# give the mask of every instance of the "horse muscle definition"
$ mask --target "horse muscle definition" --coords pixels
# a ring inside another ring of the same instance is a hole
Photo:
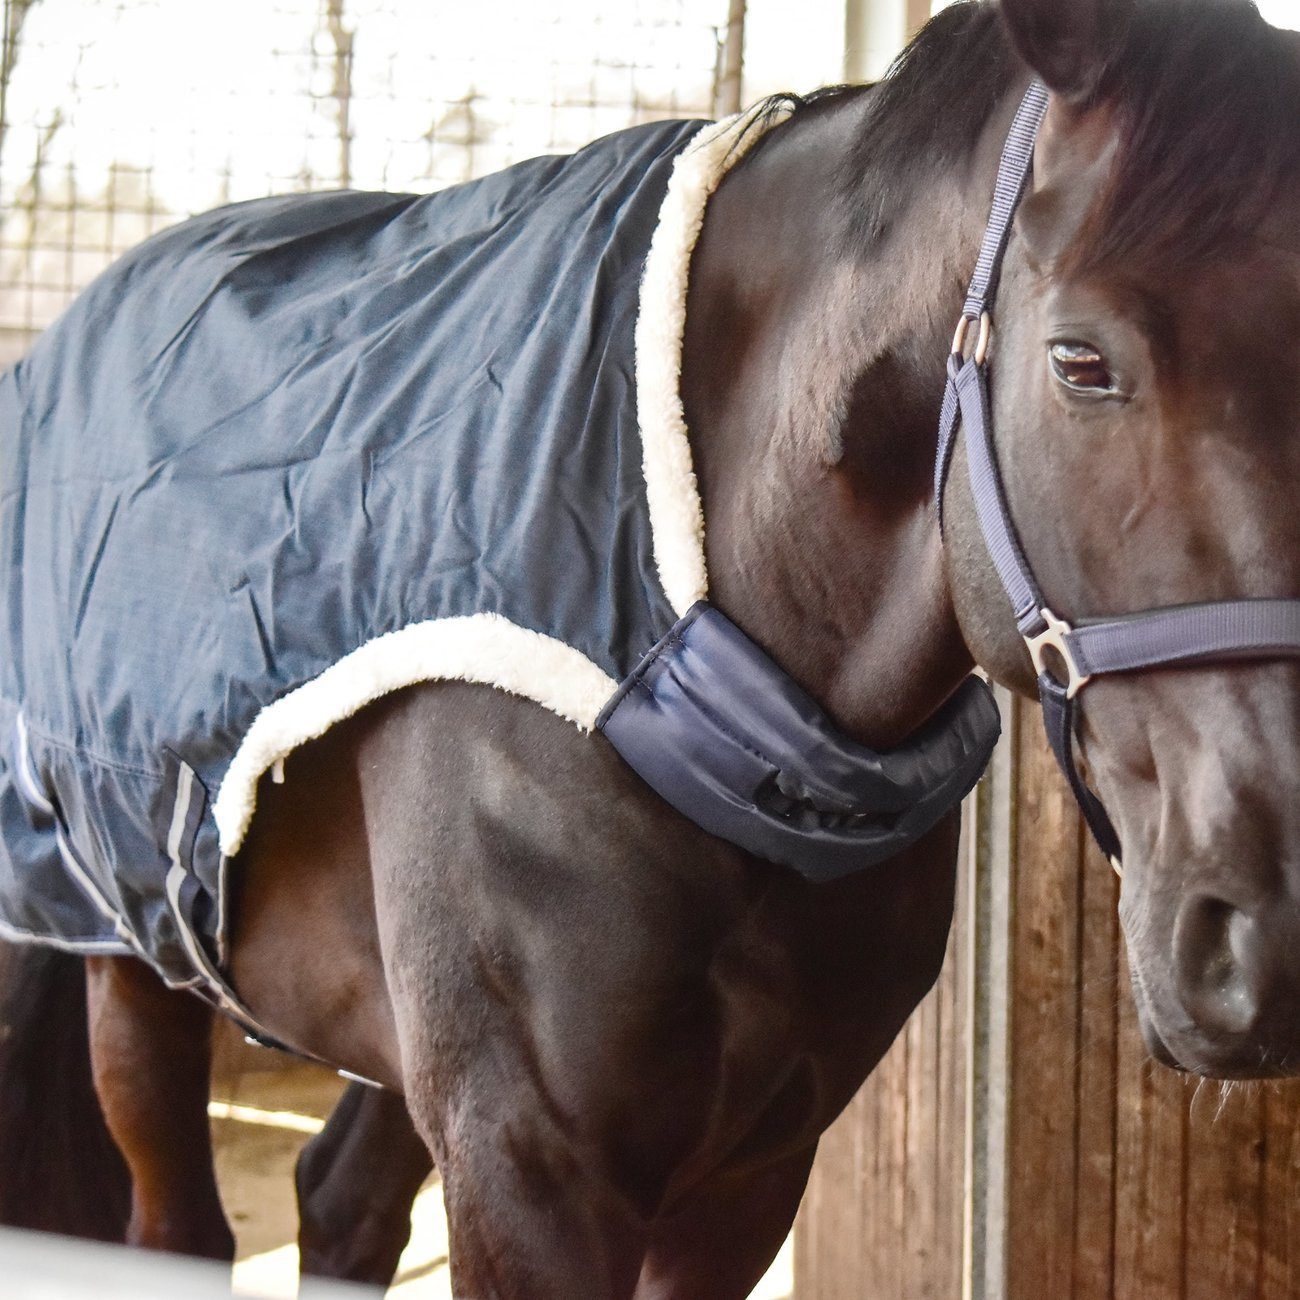
[[[1003,683],[1030,692],[1031,666],[979,530],[965,473],[950,476],[941,534],[932,503],[936,417],[950,345],[1012,116],[1035,73],[1053,94],[1003,274],[994,339],[994,430],[1016,524],[1054,609],[1102,615],[1235,596],[1300,597],[1300,384],[1299,39],[1268,28],[1245,0],[1006,0],[953,6],[928,26],[881,85],[814,94],[751,149],[711,198],[691,269],[681,387],[705,512],[711,600],[793,675],[845,731],[878,748],[898,744],[936,711],[977,662]],[[416,686],[387,697],[292,755],[283,787],[263,781],[258,818],[236,863],[230,978],[243,1000],[278,1037],[392,1090],[352,1094],[299,1166],[305,1268],[379,1282],[392,1275],[410,1197],[432,1154],[445,1182],[456,1291],[466,1297],[744,1297],[788,1233],[820,1135],[852,1096],[938,974],[952,915],[957,816],[878,869],[818,887],[710,837],[667,808],[605,745],[524,700],[461,683]],[[1300,1072],[1300,667],[1264,660],[1116,676],[1092,686],[1079,748],[1124,843],[1123,916],[1143,1024],[1153,1053],[1184,1069],[1228,1078]],[[89,959],[90,1050],[104,1117],[132,1173],[131,1241],[230,1257],[204,1133],[208,1012],[129,958]],[[362,1215],[343,1249],[336,1228]]]

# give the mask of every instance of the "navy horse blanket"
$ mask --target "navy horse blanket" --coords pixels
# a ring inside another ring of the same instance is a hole
[[[499,685],[589,728],[622,681],[704,591],[702,526],[677,391],[687,267],[709,192],[748,142],[736,125],[671,122],[620,131],[569,157],[542,158],[434,195],[341,192],[260,200],[218,210],[156,235],[104,273],[0,382],[0,573],[6,575],[0,701],[0,934],[96,953],[138,952],[174,984],[213,983],[225,949],[226,866],[249,828],[259,780],[298,746],[384,693],[418,681],[454,678]]]
[[[188,221],[150,240],[104,273],[0,382],[0,572],[4,577],[0,743],[0,936],[92,953],[137,953],[175,986],[195,987],[256,1030],[225,978],[228,864],[245,839],[262,779],[279,779],[291,752],[386,693],[433,679],[485,683],[530,699],[604,738],[667,802],[710,832],[819,881],[896,855],[966,795],[998,736],[997,706],[973,679],[908,743],[883,756],[840,734],[813,701],[707,599],[703,520],[679,389],[690,260],[713,188],[781,113],[768,106],[723,123],[670,122],[618,132],[569,157],[536,159],[482,180],[427,196],[346,192],[253,201]]]

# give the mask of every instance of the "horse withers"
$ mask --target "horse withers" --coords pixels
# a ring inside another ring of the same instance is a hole
[[[934,509],[935,411],[1006,139],[1034,76],[1052,92],[990,318],[991,431],[1014,529],[1052,611],[1077,620],[1208,601],[1300,598],[1298,480],[1300,44],[1236,0],[1006,0],[949,8],[925,30],[881,85],[814,95],[757,141],[710,198],[690,267],[680,388],[707,528],[708,598],[790,674],[844,732],[883,751],[905,743],[979,663],[1001,682],[1029,692],[1037,677],[981,526],[966,429],[958,433],[940,521]],[[956,814],[874,869],[818,885],[702,832],[650,791],[607,746],[526,700],[460,681],[412,686],[366,708],[290,757],[283,786],[263,779],[257,817],[232,869],[230,985],[272,1035],[388,1088],[354,1095],[300,1168],[306,1266],[382,1282],[403,1236],[394,1228],[428,1148],[445,1181],[456,1291],[467,1296],[745,1296],[788,1233],[820,1135],[872,1069],[939,971],[952,913]],[[1142,1020],[1154,1052],[1184,1069],[1230,1078],[1300,1071],[1296,664],[1268,657],[1107,675],[1088,685],[1076,754],[1123,846],[1123,916]],[[132,1241],[229,1257],[205,1132],[207,1010],[128,958],[90,958],[90,1046],[104,1114],[133,1174]],[[358,1194],[399,1144],[402,1175]],[[327,1229],[365,1214],[345,1249]]]

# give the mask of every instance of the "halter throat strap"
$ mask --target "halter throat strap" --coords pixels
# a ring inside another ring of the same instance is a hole
[[[936,465],[935,495],[941,528],[944,492],[959,427],[963,430],[969,479],[981,531],[1034,664],[1049,742],[1095,839],[1118,871],[1121,845],[1110,817],[1079,771],[1075,746],[1080,693],[1088,683],[1101,675],[1208,661],[1239,661],[1300,656],[1300,601],[1292,599],[1248,599],[1171,607],[1104,619],[1080,619],[1076,625],[1054,614],[1039,588],[1012,519],[992,435],[988,357],[997,287],[1015,216],[1032,174],[1034,146],[1050,101],[1047,88],[1035,80],[1020,105],[1002,155],[991,214],[948,364]],[[974,324],[980,326],[975,348],[966,347]]]

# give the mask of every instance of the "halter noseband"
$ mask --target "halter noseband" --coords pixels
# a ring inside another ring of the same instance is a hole
[[[982,533],[1034,664],[1049,742],[1097,843],[1119,871],[1121,846],[1111,819],[1078,770],[1074,746],[1080,693],[1092,679],[1108,674],[1212,660],[1238,661],[1300,656],[1300,599],[1245,599],[1170,607],[1106,619],[1084,619],[1075,625],[1052,612],[1037,585],[1012,520],[992,440],[987,358],[998,278],[1017,209],[1032,172],[1034,146],[1050,99],[1046,87],[1035,81],[1020,106],[1002,156],[991,215],[948,365],[948,379],[941,416],[936,476],[936,501],[941,523],[943,494],[958,425],[964,428],[969,478]],[[1065,669],[1065,681],[1058,680],[1047,660],[1051,650]],[[978,322],[979,340],[969,357],[965,356],[968,333]]]

